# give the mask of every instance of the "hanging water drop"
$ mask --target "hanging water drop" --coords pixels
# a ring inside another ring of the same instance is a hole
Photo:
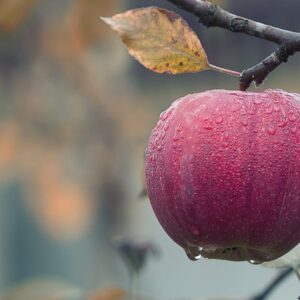
[[[199,260],[201,257],[201,252],[203,249],[203,248],[196,246],[186,246],[188,247],[184,249],[186,253],[186,254],[190,260],[195,261]]]
[[[247,261],[251,264],[256,264],[254,265],[261,264],[261,262],[262,261],[252,260]]]

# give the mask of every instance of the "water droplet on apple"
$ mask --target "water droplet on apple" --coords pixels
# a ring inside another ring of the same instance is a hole
[[[150,158],[150,162],[155,162],[157,158],[155,154],[153,154]]]
[[[283,118],[278,125],[279,127],[284,128],[287,124],[288,123],[286,118]]]
[[[224,142],[223,145],[224,148],[228,148],[229,146],[229,142]]]
[[[211,130],[214,128],[209,124],[205,124],[204,123],[203,128],[207,130]]]
[[[242,110],[241,108],[240,114],[242,115],[246,115],[247,113],[247,111],[243,108]]]
[[[162,112],[160,115],[160,119],[163,121],[165,121],[168,117],[168,113],[166,112]]]
[[[267,132],[271,135],[275,135],[276,131],[276,128],[273,126],[271,125],[266,128]]]
[[[271,107],[269,107],[265,109],[264,113],[267,114],[272,114],[273,110],[273,108]]]
[[[241,104],[239,103],[235,103],[237,104],[232,105],[232,107],[230,107],[230,111],[233,112],[235,112],[241,109]]]
[[[215,121],[216,124],[221,124],[223,122],[223,118],[224,117],[220,116],[216,118]]]
[[[243,126],[247,126],[248,124],[248,120],[244,118],[242,119],[240,120],[242,121],[240,121]]]
[[[292,127],[291,130],[292,133],[295,134],[297,133],[297,127]]]
[[[255,98],[254,101],[254,103],[259,105],[260,103],[261,105],[262,101],[260,98]]]
[[[296,115],[292,114],[288,116],[288,119],[292,122],[296,121],[297,119]]]

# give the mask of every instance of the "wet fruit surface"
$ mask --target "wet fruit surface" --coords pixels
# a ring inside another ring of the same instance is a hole
[[[271,260],[283,255],[300,241],[300,96],[278,90],[269,90],[259,93],[251,93],[235,91],[214,90],[203,93],[188,95],[174,102],[170,108],[162,114],[152,133],[146,153],[146,180],[149,197],[156,216],[170,237],[185,249],[190,258],[206,257],[233,260],[245,260],[255,263]]]

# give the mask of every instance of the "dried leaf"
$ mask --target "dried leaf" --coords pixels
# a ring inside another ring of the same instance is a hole
[[[116,15],[111,18],[102,18],[103,21],[110,25],[113,30],[116,31],[128,49],[129,53],[147,68],[158,73],[168,73],[172,74],[198,72],[209,68],[207,57],[197,36],[183,19],[178,15],[171,11],[155,7],[147,7],[149,8],[133,9]]]

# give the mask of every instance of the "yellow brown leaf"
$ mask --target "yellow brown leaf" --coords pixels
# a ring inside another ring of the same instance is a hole
[[[158,73],[168,73],[173,74],[198,72],[209,68],[209,66],[205,52],[198,37],[185,21],[178,15],[171,11],[155,7],[146,7],[148,8],[133,9],[116,15],[111,18],[101,18],[115,31],[116,31],[126,46],[131,55],[147,68]]]

